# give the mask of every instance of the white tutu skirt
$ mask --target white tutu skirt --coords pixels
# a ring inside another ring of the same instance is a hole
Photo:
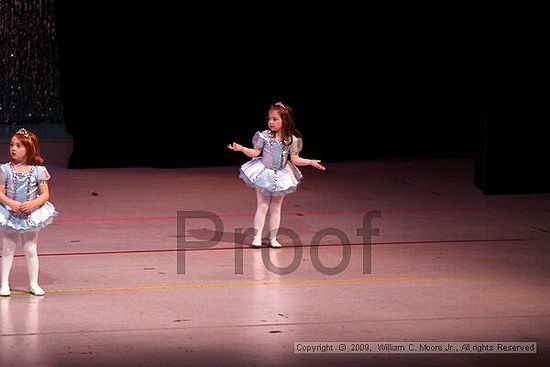
[[[241,166],[239,177],[249,186],[261,190],[264,194],[275,195],[285,195],[295,191],[303,176],[299,170],[291,162],[287,162],[285,166],[279,170],[268,168],[263,164],[260,158],[254,158]]]
[[[23,214],[14,212],[3,205],[0,205],[0,230],[4,231],[17,233],[37,231],[50,224],[58,214],[53,204],[47,202],[29,214]]]

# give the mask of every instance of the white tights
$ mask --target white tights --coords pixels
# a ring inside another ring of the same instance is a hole
[[[2,239],[1,277],[1,284],[0,288],[5,291],[9,291],[9,277],[12,266],[18,239],[21,238],[21,240],[26,261],[29,284],[31,288],[38,285],[39,262],[37,250],[38,232],[25,232],[20,234],[4,233]]]
[[[268,211],[269,211],[269,237],[270,241],[275,241],[280,226],[282,205],[284,196],[275,196],[263,194],[260,190],[256,190],[257,198],[257,207],[254,219],[254,239],[261,241],[263,229]]]

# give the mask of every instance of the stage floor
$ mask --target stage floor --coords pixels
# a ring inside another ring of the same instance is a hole
[[[51,199],[61,213],[53,224],[39,233],[40,281],[47,294],[42,298],[28,294],[26,268],[19,246],[11,276],[12,296],[0,298],[0,366],[325,366],[544,366],[550,359],[550,194],[484,196],[473,184],[474,161],[469,159],[385,159],[329,163],[325,172],[303,167],[304,180],[297,192],[286,197],[283,209],[281,249],[247,247],[250,239],[238,236],[252,226],[256,194],[238,178],[238,167],[181,168],[177,169],[131,168],[70,170],[59,166],[49,166]],[[418,346],[420,342],[489,345],[505,342],[536,343],[536,353],[413,353],[390,350],[401,342]],[[376,349],[379,344],[390,345],[385,352],[298,353],[298,345],[340,345],[353,349],[356,342]]]

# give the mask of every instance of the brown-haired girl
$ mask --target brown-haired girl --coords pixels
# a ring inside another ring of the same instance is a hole
[[[268,211],[270,212],[269,221],[269,234],[270,246],[276,248],[282,247],[276,238],[280,225],[282,204],[284,196],[295,191],[302,178],[302,174],[296,166],[312,166],[321,170],[325,170],[324,166],[320,164],[320,160],[300,158],[299,154],[302,148],[302,138],[295,125],[293,111],[287,103],[277,102],[269,107],[267,122],[268,129],[261,132],[256,132],[252,140],[253,148],[248,148],[234,142],[228,145],[229,149],[242,152],[252,159],[241,166],[240,171],[240,177],[250,186],[256,189],[257,199],[257,207],[254,219],[254,238],[252,242],[252,247],[262,247],[262,233]]]
[[[10,296],[9,277],[13,262],[16,247],[19,240],[22,244],[27,266],[30,293],[37,296],[44,296],[44,291],[38,284],[39,263],[37,249],[38,234],[39,230],[51,223],[54,217],[58,214],[55,208],[49,201],[49,189],[47,181],[51,178],[44,164],[44,160],[40,154],[38,138],[35,134],[21,127],[11,138],[9,145],[10,162],[0,165],[0,233],[2,237],[2,247],[0,296]]]

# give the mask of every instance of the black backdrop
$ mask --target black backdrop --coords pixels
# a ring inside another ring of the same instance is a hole
[[[304,137],[303,156],[321,158],[324,162],[385,157],[477,157],[477,185],[488,185],[487,168],[486,150],[487,116],[497,116],[495,109],[514,105],[516,111],[533,102],[526,97],[526,84],[518,71],[523,65],[515,61],[509,41],[501,43],[482,17],[450,23],[448,18],[423,20],[391,13],[383,15],[367,10],[316,6],[300,12],[281,3],[275,3],[255,9],[234,4],[191,10],[177,3],[81,2],[57,0],[56,10],[65,123],[74,140],[74,150],[69,163],[69,168],[139,166],[170,167],[233,165],[242,164],[244,157],[224,147],[233,140],[249,145],[255,131],[264,128],[266,111],[270,103],[283,99],[294,107],[298,126]],[[517,131],[501,128],[506,124],[518,125],[527,141],[538,136],[530,121],[518,122],[507,117],[492,123],[499,141],[512,140]],[[520,155],[520,159],[532,159],[530,152]]]

